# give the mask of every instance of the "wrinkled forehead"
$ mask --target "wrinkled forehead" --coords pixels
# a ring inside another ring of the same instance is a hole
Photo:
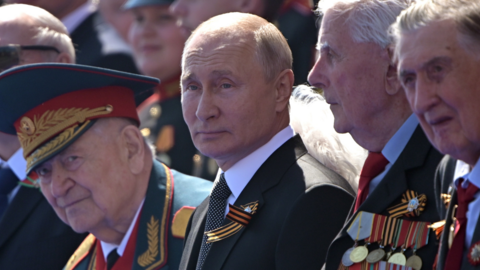
[[[229,57],[234,58],[239,57],[248,58],[256,53],[256,45],[253,34],[249,34],[241,35],[236,33],[216,32],[209,32],[197,35],[188,43],[184,53],[184,68],[185,68],[194,63],[196,59],[201,59],[204,61],[211,61],[223,58],[227,61]]]

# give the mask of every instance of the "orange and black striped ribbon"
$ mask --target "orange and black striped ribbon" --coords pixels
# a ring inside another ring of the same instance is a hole
[[[230,204],[229,205],[229,211],[226,218],[233,221],[225,225],[214,230],[209,231],[204,233],[207,235],[207,243],[211,243],[223,240],[235,234],[243,228],[248,225],[256,209],[256,204],[254,207],[255,210],[248,212],[240,207]]]
[[[418,217],[424,211],[426,204],[427,198],[425,194],[418,195],[415,191],[411,190],[407,190],[402,196],[402,202],[398,204],[387,209],[390,215],[396,218],[404,215],[408,217]],[[414,198],[418,199],[418,206],[414,209],[408,210],[409,204]]]

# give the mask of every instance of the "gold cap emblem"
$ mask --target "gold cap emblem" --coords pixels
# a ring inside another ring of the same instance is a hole
[[[27,117],[23,117],[20,122],[20,127],[22,131],[29,135],[33,135],[34,134],[36,129],[34,124],[32,120],[31,119]]]

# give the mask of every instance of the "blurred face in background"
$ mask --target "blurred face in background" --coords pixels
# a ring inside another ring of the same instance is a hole
[[[126,1],[127,0],[100,0],[98,7],[102,15],[109,24],[113,26],[125,41],[128,41],[128,37],[129,29],[132,23],[133,19],[132,12],[128,10],[125,10],[122,8]]]
[[[144,6],[131,9],[134,19],[129,32],[129,42],[133,50],[134,57],[138,68],[143,74],[165,80],[171,79],[181,74],[181,57],[186,37],[180,32],[180,28],[176,24],[176,17],[169,12],[169,5],[153,5],[151,6]]]

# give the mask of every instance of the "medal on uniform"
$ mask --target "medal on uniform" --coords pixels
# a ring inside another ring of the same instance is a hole
[[[389,208],[387,210],[392,217],[398,218],[404,215],[407,217],[417,217],[421,215],[425,208],[427,199],[426,195],[422,194],[418,195],[415,191],[411,190],[407,190],[402,196],[401,203],[400,203]]]
[[[476,266],[480,265],[480,241],[475,243],[469,248],[469,249],[467,257],[468,257],[468,260],[471,265]]]
[[[381,245],[381,242],[385,225],[387,218],[386,216],[375,214],[372,226],[372,231],[371,236],[366,240],[370,243],[373,243],[378,242],[379,246],[381,247],[369,253],[366,259],[367,262],[372,264],[377,262],[381,260],[385,257],[385,251],[383,250],[384,246]]]
[[[406,263],[406,266],[410,267],[416,270],[420,270],[422,267],[422,261],[420,257],[416,255],[416,251],[420,248],[428,244],[430,226],[430,223],[424,222],[413,222],[412,231],[413,231],[412,236],[407,237],[408,247],[413,247],[413,255],[409,257]]]
[[[410,221],[400,219],[397,221],[397,225],[394,234],[394,240],[392,243],[392,252],[393,252],[398,248],[400,247],[400,252],[392,254],[388,259],[388,262],[401,265],[405,265],[406,263],[406,258],[404,254],[403,253],[405,249],[404,245],[410,224]]]
[[[348,256],[349,260],[345,259],[345,262],[351,265],[354,263],[362,262],[366,258],[368,254],[368,250],[366,246],[358,246],[358,241],[365,239],[371,235],[372,225],[374,214],[366,212],[361,211],[357,215],[354,220],[351,224],[347,231],[351,238],[354,239],[355,243],[354,247],[346,251],[343,257],[346,257],[347,252],[350,254]],[[342,263],[344,261],[342,258]],[[348,265],[344,264],[346,266],[350,266]]]
[[[350,255],[351,253],[354,249],[354,247],[349,248],[347,251],[346,251],[342,257],[342,263],[343,265],[348,267],[349,266],[353,265],[355,263],[350,260]]]

